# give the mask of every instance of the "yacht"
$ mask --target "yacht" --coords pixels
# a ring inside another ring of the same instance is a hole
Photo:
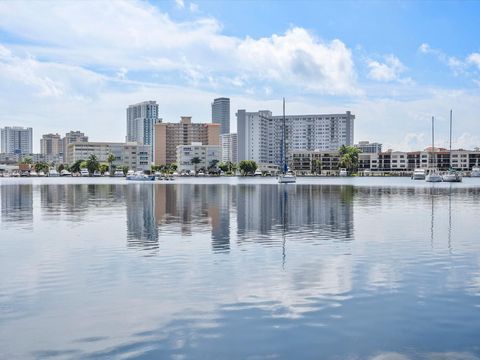
[[[425,180],[426,176],[426,172],[425,169],[419,168],[418,168],[414,170],[412,177],[413,180]]]
[[[469,176],[474,177],[480,177],[480,167],[476,166],[474,167],[473,167],[471,171],[471,175]]]
[[[262,176],[262,171],[258,169],[256,171],[255,169],[254,176]]]
[[[348,173],[346,169],[344,168],[340,168],[339,175],[339,176],[344,177],[348,176]]]
[[[444,182],[461,182],[462,180],[462,174],[453,169],[452,164],[452,110],[450,110],[450,147],[449,152],[450,164],[448,172],[444,173],[442,177]]]
[[[33,169],[30,173],[30,176],[33,177],[37,177],[38,175],[39,174],[35,171]]]
[[[278,183],[282,184],[283,183],[296,183],[296,177],[293,171],[289,171],[287,163],[287,158],[286,135],[286,129],[285,106],[285,98],[283,98],[283,115],[282,130],[283,158],[283,170],[282,174],[279,175],[278,179]]]
[[[100,171],[96,170],[95,170],[93,174],[93,177],[101,177],[101,175]]]
[[[82,170],[81,168],[80,175],[83,177],[87,177],[89,176],[89,172],[88,169],[84,168]]]
[[[199,171],[197,175],[198,176],[203,176],[201,177],[205,176],[205,173],[203,171]]]
[[[109,171],[105,171],[103,174],[103,176],[108,177],[110,176],[110,172]]]
[[[287,171],[286,173],[280,175],[279,178],[279,183],[294,183],[296,182],[296,178],[295,174],[291,171]]]
[[[37,177],[45,177],[45,175],[44,171],[39,171],[37,175],[39,176]]]
[[[145,181],[151,181],[155,180],[155,176],[153,175],[147,175],[145,174],[141,171],[130,173],[130,171],[127,173],[126,180]]]
[[[115,170],[114,175],[112,176],[117,177],[125,177],[125,175],[123,171],[121,170]]]
[[[49,169],[48,177],[56,177],[60,176],[56,169],[51,169],[50,171]]]
[[[63,169],[60,173],[60,176],[64,177],[65,176],[70,176],[72,175],[71,172],[70,172],[67,170]]]
[[[425,180],[427,182],[442,182],[442,176],[440,175],[435,167],[436,161],[435,151],[434,142],[434,118],[432,115],[432,154],[431,156],[433,165],[431,168],[427,169]]]

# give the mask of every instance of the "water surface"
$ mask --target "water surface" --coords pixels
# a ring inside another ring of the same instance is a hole
[[[121,179],[0,179],[0,358],[108,359],[113,358],[176,359],[297,359],[480,359],[480,183],[468,178],[463,184],[429,184],[402,179],[300,179],[298,185],[276,185],[274,179],[180,179],[170,183],[129,183]]]

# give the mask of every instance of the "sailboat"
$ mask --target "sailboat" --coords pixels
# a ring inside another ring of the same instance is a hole
[[[296,182],[296,178],[295,174],[291,171],[288,170],[287,162],[286,157],[286,153],[287,149],[286,144],[286,130],[285,107],[285,98],[283,98],[283,114],[282,135],[283,157],[282,162],[283,160],[282,169],[282,174],[279,176],[278,181],[280,183],[294,183]]]
[[[436,160],[434,142],[434,118],[432,115],[432,154],[431,158],[433,163],[430,168],[427,169],[427,173],[425,179],[426,182],[442,182],[442,177],[438,172],[435,165],[436,165]]]
[[[450,110],[450,150],[449,148],[450,155],[449,153],[450,161],[449,171],[442,176],[444,182],[462,182],[462,174],[453,169],[452,164],[452,110]]]

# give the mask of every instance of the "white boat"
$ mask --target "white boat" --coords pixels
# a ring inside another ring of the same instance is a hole
[[[459,172],[455,171],[452,167],[452,110],[450,110],[450,151],[449,149],[450,166],[449,171],[443,174],[442,177],[443,181],[448,182],[462,182],[462,174]]]
[[[205,173],[203,171],[199,171],[197,175],[198,176],[203,176],[201,177],[205,176]]]
[[[51,169],[50,171],[49,169],[48,177],[58,177],[59,175],[59,174],[56,169]]]
[[[39,171],[37,175],[39,176],[37,177],[45,177],[45,175],[44,171]]]
[[[109,171],[105,171],[103,174],[103,176],[109,177],[110,175]]]
[[[254,176],[262,176],[262,170],[261,172],[258,168],[254,173]]]
[[[67,170],[63,169],[60,173],[60,176],[70,176],[72,175],[71,172],[70,172]]]
[[[339,172],[339,176],[344,177],[348,176],[348,173],[346,169],[345,168],[341,168]]]
[[[296,182],[296,178],[295,174],[291,171],[288,171],[284,174],[279,175],[278,182],[281,183],[294,183]]]
[[[93,177],[101,177],[101,175],[100,171],[96,170],[95,170],[93,174]]]
[[[37,177],[38,175],[38,173],[37,172],[33,170],[33,171],[30,172],[30,176],[33,177]]]
[[[89,172],[88,169],[84,168],[82,170],[81,168],[80,175],[83,177],[87,177],[89,176]]]
[[[147,175],[140,171],[131,173],[130,174],[130,170],[128,175],[127,173],[126,180],[143,181],[151,181],[155,180],[155,176],[153,175]]]
[[[480,167],[476,166],[472,168],[470,175],[472,177],[480,177]]]
[[[442,178],[444,182],[462,182],[462,174],[459,172],[452,170],[449,171],[442,175]]]
[[[442,182],[442,176],[440,175],[435,167],[434,167],[427,169],[425,180],[427,182]],[[434,142],[434,117],[432,115],[432,152],[431,159],[432,157],[433,166],[435,166],[436,162]]]
[[[121,170],[115,170],[114,175],[114,177],[125,177],[125,175],[123,171]]]
[[[425,169],[419,168],[418,168],[414,170],[412,177],[413,180],[425,180],[426,178],[426,173]]]

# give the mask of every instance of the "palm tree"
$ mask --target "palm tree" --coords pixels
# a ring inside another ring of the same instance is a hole
[[[70,167],[70,171],[73,173],[79,173],[81,169],[81,165],[83,161],[84,160],[76,160]]]
[[[322,168],[322,163],[320,159],[313,159],[311,165],[311,171],[318,175],[319,171],[320,173]]]
[[[23,164],[27,164],[31,165],[33,162],[31,157],[24,157],[21,162]]]
[[[112,176],[113,175],[112,172],[113,174],[112,168],[112,164],[116,159],[115,155],[111,153],[109,153],[107,157],[107,160],[109,167],[108,167],[110,175]]]
[[[91,176],[94,172],[99,170],[99,165],[100,165],[97,158],[94,154],[91,154],[88,158],[86,162],[88,171]]]
[[[201,161],[202,160],[198,157],[193,157],[191,160],[191,162],[194,166],[195,175],[197,175],[197,166]]]

